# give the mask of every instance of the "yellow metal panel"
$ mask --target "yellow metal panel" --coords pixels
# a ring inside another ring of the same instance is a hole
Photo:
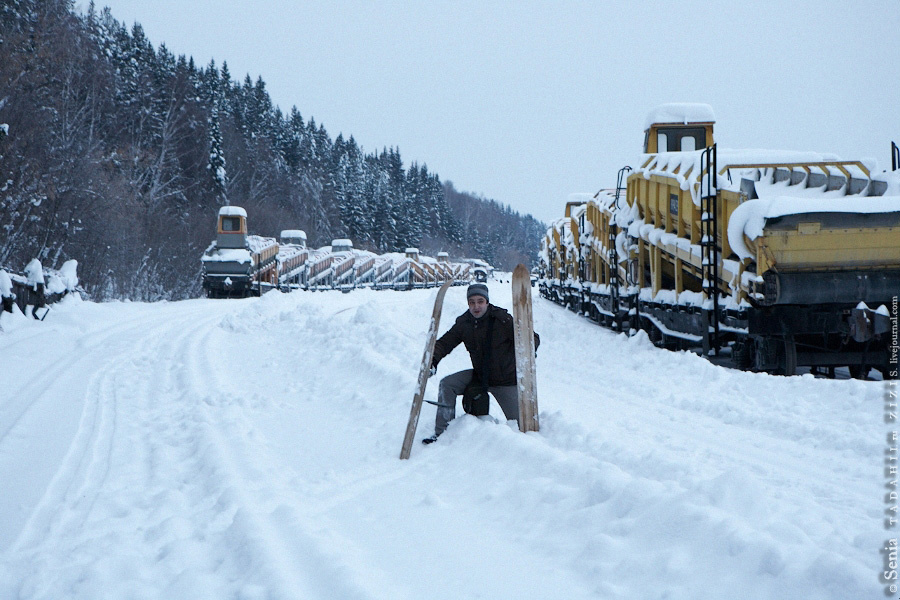
[[[756,240],[758,246],[757,253],[764,255],[769,268],[793,269],[798,268],[826,268],[872,267],[881,266],[891,268],[900,267],[900,232],[895,228],[886,227],[882,228],[820,230],[815,236],[794,231],[773,231],[765,232],[763,237]]]

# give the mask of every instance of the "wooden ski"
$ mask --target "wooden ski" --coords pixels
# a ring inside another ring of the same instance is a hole
[[[525,265],[519,264],[514,270],[512,280],[512,292],[517,379],[519,406],[519,426],[521,432],[539,431],[535,367],[535,353],[533,329],[533,318],[530,274]]]
[[[409,459],[420,413],[430,369],[441,315],[444,297],[452,282],[448,281],[444,283],[437,293],[418,379],[417,390],[414,396],[404,440],[399,459]]]

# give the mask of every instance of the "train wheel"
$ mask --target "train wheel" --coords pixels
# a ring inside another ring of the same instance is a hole
[[[852,378],[855,379],[864,380],[868,378],[870,367],[866,365],[849,365],[848,369]]]
[[[750,340],[742,340],[735,343],[732,349],[732,360],[735,367],[741,370],[751,370],[753,366],[755,354],[755,350]]]
[[[783,367],[785,376],[791,376],[796,375],[797,367],[797,358],[796,343],[792,336],[785,337],[784,348],[784,358]]]

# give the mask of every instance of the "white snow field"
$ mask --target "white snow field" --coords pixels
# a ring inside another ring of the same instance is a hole
[[[542,342],[536,358],[541,432],[520,434],[513,423],[461,416],[433,446],[418,443],[432,432],[435,407],[425,404],[410,461],[398,460],[436,290],[395,292],[361,290],[350,293],[270,293],[259,299],[99,304],[70,299],[53,307],[45,322],[3,313],[0,336],[0,599],[586,599],[852,599],[884,597],[886,488],[886,382],[779,377],[730,371],[690,354],[654,349],[646,338],[617,335],[535,296],[535,325]],[[465,287],[447,294],[440,332],[465,310]],[[439,366],[438,378],[470,365],[461,346]],[[510,307],[509,282],[490,281],[492,302]],[[436,400],[436,377],[430,381],[425,399]]]

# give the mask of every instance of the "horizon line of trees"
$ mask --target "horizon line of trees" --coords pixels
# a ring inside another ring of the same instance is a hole
[[[459,192],[420,162],[405,168],[397,147],[367,154],[351,136],[332,139],[323,125],[293,107],[287,114],[272,103],[262,78],[234,81],[225,62],[198,67],[191,58],[174,55],[163,43],[155,49],[138,23],[127,29],[106,7],[98,13],[92,1],[85,14],[76,14],[72,0],[9,0],[0,7],[0,126],[0,180],[0,265],[24,264],[36,256],[50,268],[72,258],[79,261],[79,277],[94,297],[145,300],[188,298],[200,294],[200,255],[213,237],[217,207],[230,203],[247,208],[253,233],[275,237],[281,229],[305,229],[312,246],[326,245],[334,238],[351,238],[357,247],[384,253],[414,246],[429,254],[442,250],[457,256],[479,257],[507,270],[519,262],[534,263],[544,225],[494,201]]]

